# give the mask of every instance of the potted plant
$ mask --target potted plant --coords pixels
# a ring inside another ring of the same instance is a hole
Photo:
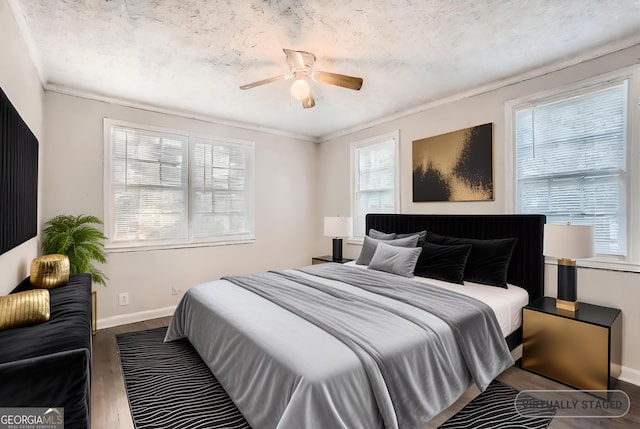
[[[83,273],[90,273],[93,282],[106,285],[106,278],[103,273],[92,265],[92,261],[106,263],[106,255],[104,251],[104,242],[106,238],[102,232],[92,225],[104,223],[98,217],[82,214],[77,216],[67,215],[59,215],[49,220],[45,224],[42,248],[44,254],[63,254],[69,258],[70,266],[70,274]]]

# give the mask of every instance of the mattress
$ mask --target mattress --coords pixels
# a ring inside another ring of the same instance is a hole
[[[381,350],[401,367],[407,367],[407,375],[399,372],[392,379],[401,385],[403,399],[394,403],[400,416],[402,407],[417,414],[391,423],[379,409],[380,400],[360,358],[337,337],[271,301],[225,280],[216,280],[191,288],[180,303],[167,332],[166,341],[187,337],[253,428],[347,428],[351,429],[400,428],[419,428],[429,419],[456,401],[471,386],[472,378],[463,358],[462,352],[451,327],[441,319],[416,307],[337,281],[297,272],[301,276],[346,293],[361,296],[408,315],[419,323],[385,323],[372,327],[372,337],[382,342]],[[423,323],[431,326],[427,333],[417,325]],[[372,323],[377,322],[373,316],[368,316]],[[416,368],[425,373],[415,373]]]
[[[489,286],[466,281],[462,285],[429,278],[418,277],[414,277],[415,280],[440,287],[455,291],[477,299],[485,303],[491,307],[495,314],[503,334],[505,338],[516,330],[522,326],[522,308],[529,303],[529,293],[524,289],[517,286],[508,284],[507,289],[493,286]],[[368,270],[367,266],[361,265],[356,265],[354,260],[344,264]]]

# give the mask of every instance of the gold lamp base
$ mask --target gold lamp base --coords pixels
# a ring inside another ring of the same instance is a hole
[[[579,308],[579,302],[575,301],[569,301],[558,299],[556,299],[556,308],[559,310],[566,311],[571,313],[575,313]]]

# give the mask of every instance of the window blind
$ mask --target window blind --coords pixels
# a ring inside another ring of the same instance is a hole
[[[227,238],[233,236],[249,236],[251,232],[250,206],[251,202],[250,147],[246,145],[221,142],[212,142],[199,139],[194,141],[192,156],[193,167],[191,171],[191,205],[193,224],[191,235],[192,239],[197,240],[208,239],[212,235],[222,238]]]
[[[353,231],[354,237],[365,237],[365,217],[367,213],[392,213],[396,211],[395,204],[395,157],[396,145],[394,139],[381,143],[373,144],[355,149],[354,200],[354,224]]]
[[[546,213],[548,223],[564,223],[568,221],[575,225],[594,225],[596,254],[626,257],[626,130],[627,82],[623,81],[607,87],[566,97],[562,100],[546,101],[516,109],[516,166],[518,205],[518,213]]]
[[[110,202],[109,219],[110,231],[109,240],[112,245],[129,247],[246,240],[253,238],[253,144],[249,142],[220,141],[122,126],[112,125],[110,136]]]
[[[113,196],[111,242],[131,242],[140,241],[160,243],[185,240],[187,231],[187,214],[185,205],[188,186],[187,170],[184,161],[187,157],[188,141],[186,137],[113,126],[111,136],[111,188]]]

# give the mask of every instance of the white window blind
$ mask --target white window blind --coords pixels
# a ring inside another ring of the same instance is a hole
[[[109,243],[111,247],[133,247],[166,246],[219,241],[229,242],[253,239],[253,144],[249,142],[223,141],[209,140],[185,135],[105,123],[110,129],[107,142],[109,149],[109,191],[106,200],[107,224],[109,228]]]
[[[188,141],[186,137],[145,131],[144,132],[115,126],[112,130],[111,155],[111,187],[113,195],[113,219],[110,240],[114,242],[133,242],[137,241],[172,242],[185,239],[187,230],[187,215],[185,205],[188,187],[186,169],[182,162],[187,158]]]
[[[353,233],[354,237],[365,237],[365,217],[367,213],[396,213],[396,194],[397,190],[396,167],[396,138],[391,138],[383,141],[360,146],[356,145],[353,150],[353,181],[354,185],[353,208]]]
[[[197,139],[193,143],[191,178],[191,205],[193,225],[191,236],[193,240],[209,239],[212,234],[217,237],[249,237],[252,231],[251,208],[251,147],[243,144],[236,144],[221,142],[213,142]]]
[[[627,82],[626,81],[585,93],[578,93],[560,100],[542,100],[532,105],[516,108],[516,162],[518,209],[520,213],[546,213],[548,223],[558,224],[569,221],[575,225],[594,225],[596,254],[620,257],[626,257],[626,199],[627,185],[626,160]]]

